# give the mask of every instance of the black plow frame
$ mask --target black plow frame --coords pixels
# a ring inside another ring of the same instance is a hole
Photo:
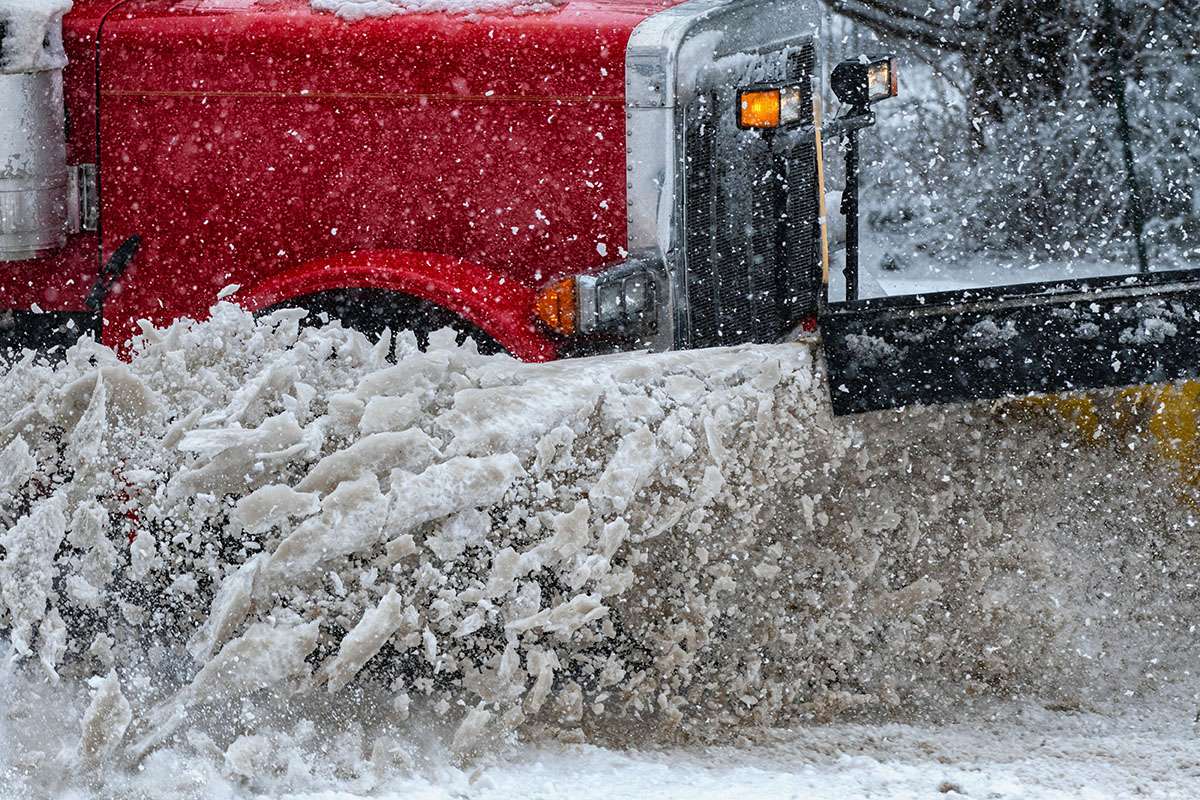
[[[834,412],[841,415],[919,404],[951,403],[1020,395],[1156,383],[1200,377],[1200,270],[1175,271],[960,290],[930,294],[854,300],[824,306],[821,327]]]

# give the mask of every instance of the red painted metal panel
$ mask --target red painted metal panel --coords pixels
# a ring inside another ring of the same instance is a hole
[[[36,306],[45,311],[80,311],[84,309],[84,301],[95,280],[97,269],[96,251],[98,238],[94,235],[68,237],[68,245],[61,250],[40,258],[16,262],[0,262],[0,313],[5,309],[30,309]]]
[[[553,14],[487,17],[479,21],[439,14],[406,15],[354,23],[311,11],[303,0],[286,0],[229,11],[238,0],[221,0],[221,11],[207,11],[206,0],[181,3],[127,2],[105,24],[101,54],[101,155],[104,251],[108,254],[128,235],[142,235],[143,249],[106,311],[111,342],[128,336],[139,317],[162,323],[181,315],[202,316],[223,285],[257,285],[301,264],[372,249],[431,253],[472,263],[530,290],[560,273],[593,268],[616,258],[625,241],[623,63],[627,37],[645,12],[612,5],[574,3]],[[532,290],[503,301],[528,304],[505,312],[532,321]],[[495,304],[479,297],[475,318],[496,313]]]
[[[549,358],[555,344],[532,320],[534,290],[559,274],[598,268],[619,258],[625,241],[624,50],[633,26],[668,3],[578,0],[547,14],[460,16],[418,13],[352,23],[311,9],[305,0],[123,0],[79,0],[64,24],[70,64],[66,75],[71,163],[96,161],[95,34],[104,18],[100,63],[99,163],[101,172],[103,256],[133,233],[143,237],[141,253],[106,305],[106,341],[120,345],[144,317],[161,324],[183,315],[202,318],[220,289],[231,282],[288,294],[354,275],[355,287],[373,282],[362,263],[390,264],[376,273],[380,287],[425,284],[425,296],[461,312],[527,358]],[[0,307],[79,308],[96,271],[95,237],[78,236],[56,257],[0,267]],[[396,251],[429,255],[397,266]],[[312,265],[323,265],[330,275],[317,281]],[[360,257],[374,250],[384,253],[373,262]]]

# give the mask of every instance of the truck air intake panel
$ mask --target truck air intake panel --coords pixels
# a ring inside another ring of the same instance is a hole
[[[68,174],[66,162],[62,70],[66,62],[62,44],[61,18],[63,9],[48,1],[42,10],[39,3],[17,4],[7,17],[0,9],[0,262],[28,259],[65,244],[68,218]]]

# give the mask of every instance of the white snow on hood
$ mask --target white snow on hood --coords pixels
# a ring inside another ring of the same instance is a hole
[[[38,71],[62,68],[66,63],[61,34],[61,19],[72,7],[72,0],[0,0],[0,29],[4,32],[0,40],[0,74]],[[312,7],[319,11],[330,12],[351,21],[404,14],[439,12],[466,16],[493,13],[528,14],[550,12],[564,4],[567,0],[311,0]]]
[[[350,21],[373,17],[386,17],[403,14],[442,12],[457,15],[475,15],[491,13],[509,13],[517,15],[552,11],[564,4],[567,0],[310,0],[312,7],[319,11],[331,12]]]
[[[1148,691],[1193,665],[1197,545],[1192,516],[1122,410],[1114,441],[1084,442],[1074,428],[1038,407],[975,406],[832,418],[819,362],[803,344],[650,355],[633,354],[533,365],[456,346],[448,332],[421,354],[410,335],[376,345],[340,327],[302,328],[294,310],[261,318],[220,303],[209,321],[146,331],[130,363],[84,339],[54,368],[28,357],[0,373],[0,575],[0,633],[7,677],[0,681],[0,775],[39,786],[139,763],[172,773],[172,759],[195,753],[259,792],[321,786],[318,767],[357,780],[413,765],[423,748],[467,757],[514,736],[642,746],[676,739],[724,742],[775,726],[857,717],[943,713],[980,698],[1023,696],[1072,707],[1119,693]]]
[[[66,63],[66,57],[62,47],[61,24],[62,16],[72,8],[72,0],[0,0],[0,30],[4,31],[0,39],[0,73],[30,72],[62,68]]]

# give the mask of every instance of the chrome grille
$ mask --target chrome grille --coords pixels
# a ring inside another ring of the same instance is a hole
[[[701,94],[687,107],[685,146],[684,246],[690,346],[703,347],[777,340],[804,317],[815,313],[820,284],[819,240],[815,136],[810,119],[800,133],[787,133],[788,148],[783,151],[771,135],[736,130],[736,93],[725,86]],[[809,85],[816,62],[811,44],[762,57],[777,65],[771,77]]]

